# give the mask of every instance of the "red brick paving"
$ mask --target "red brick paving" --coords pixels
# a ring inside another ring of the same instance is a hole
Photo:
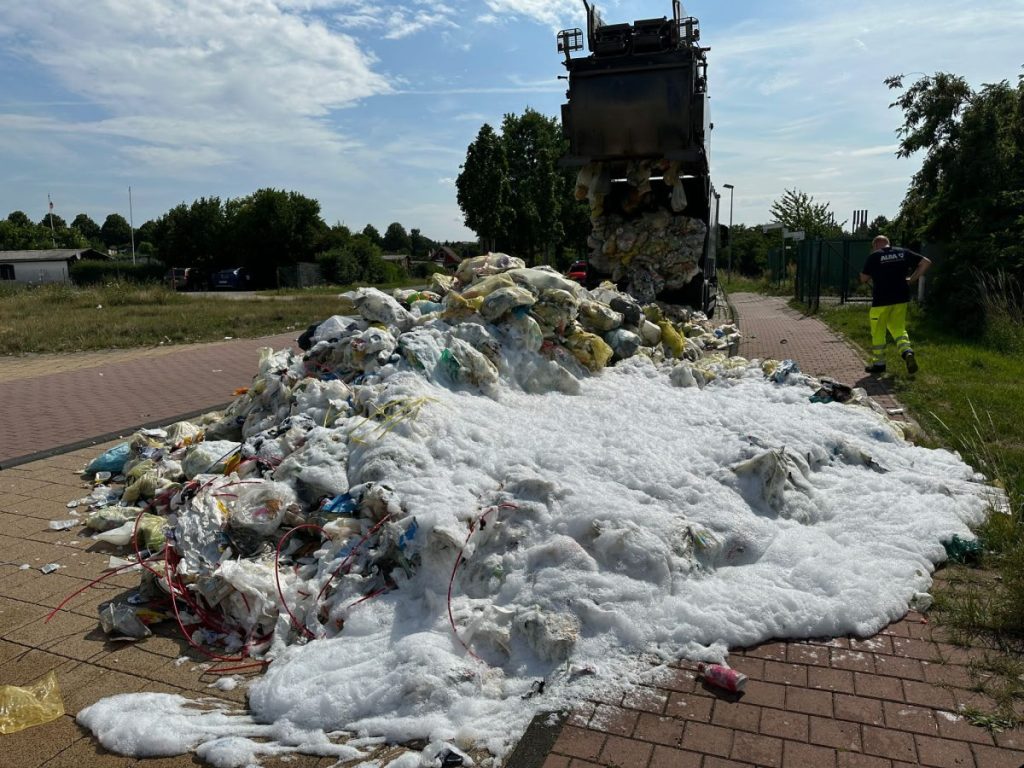
[[[254,339],[243,339],[202,345],[156,357],[147,357],[48,374],[43,364],[36,375],[9,381],[0,381],[0,422],[3,426],[0,444],[0,468],[14,459],[81,442],[100,435],[129,430],[142,424],[170,421],[180,415],[218,407],[230,401],[235,387],[248,386],[257,369],[258,349],[264,346],[280,349],[292,346],[296,333]]]
[[[730,296],[729,302],[742,335],[738,355],[752,359],[791,359],[797,362],[802,372],[819,378],[825,376],[854,387],[861,387],[882,407],[887,410],[901,407],[883,380],[864,373],[865,360],[854,346],[831,331],[828,326],[815,317],[806,315],[789,307],[787,298],[762,296],[757,294],[739,293]],[[865,306],[865,324],[868,310]]]

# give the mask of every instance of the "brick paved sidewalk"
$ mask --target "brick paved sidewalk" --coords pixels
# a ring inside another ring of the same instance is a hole
[[[183,415],[216,409],[230,401],[235,388],[249,385],[257,369],[259,347],[268,346],[277,349],[292,347],[296,333],[191,346],[182,349],[121,351],[73,356],[37,355],[3,361],[5,375],[0,380],[0,435],[0,468],[96,438],[128,432],[143,424],[166,424]]]
[[[846,340],[837,336],[825,323],[813,316],[807,316],[789,307],[786,298],[746,293],[730,295],[729,299],[742,335],[738,355],[749,358],[794,359],[803,372],[816,377],[826,376],[851,386],[864,388],[869,396],[886,410],[902,408],[882,379],[864,373],[865,360],[861,352]],[[867,323],[867,311],[865,307],[865,323]]]

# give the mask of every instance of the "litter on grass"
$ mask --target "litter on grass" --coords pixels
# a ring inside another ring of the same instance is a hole
[[[263,756],[296,750],[355,759],[368,753],[351,738],[426,743],[424,761],[471,748],[505,756],[538,710],[554,710],[651,674],[651,664],[685,658],[722,663],[729,648],[771,639],[872,634],[904,613],[930,586],[934,565],[947,557],[942,541],[969,539],[999,493],[953,453],[916,447],[860,391],[806,377],[795,361],[749,361],[728,355],[738,331],[679,308],[640,303],[606,284],[590,292],[554,272],[497,253],[464,262],[457,277],[436,276],[429,292],[356,290],[340,297],[339,314],[313,326],[299,339],[303,352],[263,350],[253,382],[223,413],[131,436],[119,483],[92,489],[85,524],[123,544],[144,567],[140,588],[100,617],[121,637],[144,638],[154,620],[174,621],[194,647],[224,662],[272,661],[250,690],[248,714],[156,694],[112,697],[83,710],[78,717],[108,749],[139,756],[194,751],[219,765],[246,765]]]

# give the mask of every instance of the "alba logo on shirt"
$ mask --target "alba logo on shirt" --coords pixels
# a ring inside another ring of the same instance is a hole
[[[903,253],[896,253],[880,254],[880,262],[885,263],[895,261],[899,261],[903,260]]]

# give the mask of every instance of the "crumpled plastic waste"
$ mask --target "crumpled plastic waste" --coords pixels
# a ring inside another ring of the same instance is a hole
[[[796,374],[800,373],[799,365],[793,359],[786,359],[777,364],[777,367],[769,374],[769,378],[776,383],[784,383],[791,374]]]
[[[133,606],[123,602],[112,602],[102,603],[98,608],[100,625],[104,633],[115,639],[129,639],[136,640],[151,636],[152,632],[147,625],[169,618],[166,614],[160,613],[141,607]]]
[[[0,686],[0,734],[10,734],[55,720],[64,714],[64,707],[55,671],[51,671],[39,681],[31,685],[23,687],[8,685]]]
[[[99,472],[110,472],[114,474],[118,474],[122,471],[130,453],[130,446],[128,442],[124,442],[106,451],[91,461],[83,470],[83,474],[90,476],[94,475]]]
[[[826,403],[833,402],[846,403],[853,399],[854,395],[853,388],[848,385],[839,382],[828,378],[821,378],[819,387],[809,398],[811,402],[818,403]]]
[[[963,539],[956,534],[948,541],[942,542],[948,559],[953,562],[960,564],[977,565],[980,561],[984,552],[981,542],[977,539]]]

